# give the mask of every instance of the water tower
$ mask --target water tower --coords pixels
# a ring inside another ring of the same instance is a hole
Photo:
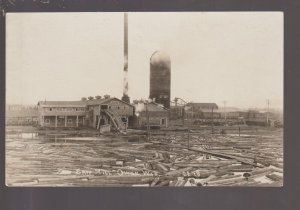
[[[171,61],[169,55],[165,53],[160,51],[155,51],[152,55],[150,59],[150,93],[149,98],[169,109],[170,107],[170,102],[171,74]]]

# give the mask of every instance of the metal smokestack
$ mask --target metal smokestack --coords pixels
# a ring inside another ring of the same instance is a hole
[[[124,13],[124,70],[123,87],[123,95],[122,100],[125,102],[130,103],[130,99],[128,95],[128,17],[127,13]]]

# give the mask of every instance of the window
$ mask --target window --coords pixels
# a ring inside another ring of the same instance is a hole
[[[45,124],[50,124],[50,119],[45,119]]]
[[[100,105],[100,109],[103,110],[104,110],[108,109],[108,105]]]
[[[159,98],[166,99],[168,98],[168,95],[160,95]]]

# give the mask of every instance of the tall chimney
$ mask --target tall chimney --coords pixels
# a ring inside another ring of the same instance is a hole
[[[125,102],[130,103],[130,99],[128,95],[128,17],[127,13],[124,13],[124,70],[123,87],[123,95],[122,100]]]

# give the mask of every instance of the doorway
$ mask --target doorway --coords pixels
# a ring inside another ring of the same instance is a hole
[[[166,127],[166,118],[162,118],[160,122],[161,127]]]

